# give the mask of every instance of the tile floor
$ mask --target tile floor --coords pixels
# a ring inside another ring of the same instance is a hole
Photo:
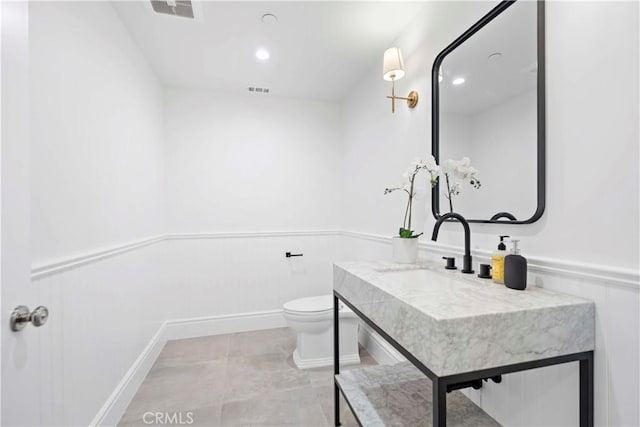
[[[226,426],[331,426],[333,419],[333,367],[302,370],[296,368],[292,359],[292,353],[295,347],[295,337],[288,328],[275,329],[172,341],[168,342],[118,424],[122,427],[159,425]],[[341,405],[343,426],[358,426],[344,401]],[[363,365],[375,365],[375,360],[361,349],[361,360]],[[155,412],[183,418],[160,418],[154,421]]]
[[[302,371],[296,368],[291,357],[295,346],[295,335],[287,328],[265,330],[172,341],[167,343],[119,423],[119,427],[140,426],[174,426],[178,425],[205,426],[290,426],[313,427],[333,425],[333,366]],[[369,398],[380,397],[385,404],[380,406],[381,416],[388,412],[396,419],[399,409],[408,426],[430,425],[430,383],[427,378],[398,386],[371,387],[368,391]],[[447,400],[447,409],[452,411],[451,418],[452,425],[468,427],[499,426],[496,422],[469,401],[459,392],[453,392]],[[341,396],[341,419],[343,427],[359,426],[346,403]],[[405,396],[411,401],[423,394],[424,404],[407,414],[398,400]],[[361,364],[341,367],[344,371],[359,366],[378,364],[365,350],[361,349]]]

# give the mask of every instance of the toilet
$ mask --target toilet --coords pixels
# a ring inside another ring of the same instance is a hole
[[[287,302],[283,306],[284,317],[288,325],[297,335],[297,342],[293,357],[294,362],[299,369],[306,369],[333,365],[333,295],[328,295],[318,296],[298,299]],[[340,351],[340,364],[356,364],[360,363],[358,347],[358,318],[352,310],[340,303],[339,319]]]

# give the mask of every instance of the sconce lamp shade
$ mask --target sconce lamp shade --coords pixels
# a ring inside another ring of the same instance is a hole
[[[405,75],[403,59],[402,54],[399,48],[389,48],[384,52],[383,71],[383,78],[388,81],[397,80],[401,78]]]

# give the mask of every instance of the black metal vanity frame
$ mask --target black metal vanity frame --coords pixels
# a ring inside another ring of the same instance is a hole
[[[496,367],[458,374],[449,375],[441,377],[437,375],[415,357],[407,350],[341,295],[334,290],[334,311],[333,315],[334,335],[334,372],[336,376],[340,374],[339,355],[339,300],[353,311],[361,319],[397,350],[432,381],[433,420],[432,427],[446,427],[446,403],[447,385],[458,384],[500,375],[577,361],[579,362],[579,405],[580,427],[594,427],[594,351],[589,351]],[[340,413],[339,398],[341,390],[336,379],[334,377],[334,420],[335,426],[340,426]],[[351,410],[355,413],[348,399],[346,399]]]
[[[546,107],[545,88],[546,84],[545,69],[545,0],[537,0],[537,60],[538,64],[537,87],[537,203],[536,210],[531,218],[523,220],[500,221],[496,219],[467,219],[471,223],[524,224],[529,224],[535,222],[543,215],[545,208],[545,197],[546,187],[545,175]],[[450,53],[518,0],[504,0],[484,16],[437,55],[432,68],[432,155],[439,164],[439,72],[440,66],[445,57]],[[432,213],[437,220],[440,216],[439,183],[432,188]]]

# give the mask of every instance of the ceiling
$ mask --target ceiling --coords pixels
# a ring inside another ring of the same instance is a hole
[[[518,1],[446,56],[442,63],[444,80],[440,83],[440,107],[443,112],[466,114],[478,114],[493,106],[500,104],[521,94],[534,90],[537,86],[537,27],[536,2]],[[453,80],[459,77],[465,78],[465,83],[458,85],[452,85]],[[496,53],[502,54],[498,59],[491,60],[490,56]]]
[[[382,68],[382,55],[424,6],[421,2],[221,2],[193,2],[195,19],[158,14],[153,11],[150,1],[113,2],[115,9],[163,83],[169,86],[193,88],[206,88],[228,92],[246,92],[249,86],[268,87],[272,95],[310,99],[337,100],[343,98],[357,79],[377,64]],[[268,49],[271,57],[265,61],[258,60],[254,54],[258,48]],[[268,12],[277,16],[277,24],[264,24],[260,18]]]

